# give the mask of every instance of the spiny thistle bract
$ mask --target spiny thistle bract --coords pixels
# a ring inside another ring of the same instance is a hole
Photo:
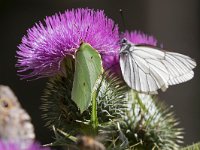
[[[182,142],[182,129],[177,127],[178,123],[170,109],[165,106],[159,102],[153,97],[146,95],[142,94],[138,94],[132,91],[127,94],[127,98],[130,103],[128,105],[129,107],[124,117],[113,121],[103,127],[102,128],[100,134],[106,137],[104,143],[109,149],[126,149],[133,150],[131,149],[141,150],[152,149],[157,150],[161,149],[164,150],[175,149],[179,149]]]
[[[54,125],[58,128],[62,129],[64,128],[69,132],[79,127],[80,129],[80,124],[75,121],[79,120],[83,121],[84,117],[90,116],[86,114],[88,113],[86,112],[85,111],[82,115],[75,103],[71,100],[71,93],[72,83],[69,78],[61,77],[62,76],[57,76],[55,77],[50,79],[45,90],[44,95],[42,98],[43,100],[42,109],[44,113],[42,117],[46,120],[46,126],[50,127],[50,128]]]
[[[67,59],[61,64],[65,66],[61,67],[66,69],[62,71],[64,72],[65,76],[58,75],[54,77],[50,78],[50,79],[47,83],[46,90],[45,88],[44,93],[42,97],[43,102],[41,108],[42,109],[44,113],[42,116],[46,121],[46,126],[52,128],[52,126],[62,129],[71,134],[77,134],[78,130],[84,126],[85,126],[81,121],[84,121],[85,119],[89,119],[89,113],[90,112],[86,111],[82,114],[81,115],[80,111],[75,103],[71,99],[71,92],[73,84],[74,63],[74,59]],[[77,122],[78,119],[80,122]]]
[[[124,115],[125,112],[127,108],[127,101],[125,98],[125,94],[128,88],[127,87],[121,79],[114,74],[113,74],[108,71],[106,71],[102,76],[100,83],[97,84],[97,87],[99,87],[99,91],[97,94],[97,108],[99,123],[105,123],[112,120],[116,118],[119,118]]]

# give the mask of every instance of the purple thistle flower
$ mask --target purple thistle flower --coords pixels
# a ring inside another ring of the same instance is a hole
[[[0,150],[50,150],[50,148],[44,147],[44,148],[39,145],[38,143],[34,143],[29,146],[25,148],[24,147],[24,143],[9,142],[9,141],[0,140]]]
[[[158,45],[157,44],[157,40],[152,36],[147,35],[140,31],[134,31],[130,32],[126,31],[122,36],[122,37],[127,39],[133,43],[136,44],[146,44],[154,46]]]
[[[17,55],[18,61],[16,66],[19,68],[18,73],[25,73],[25,75],[20,75],[24,78],[41,77],[51,76],[56,74],[61,71],[60,65],[62,61],[66,55],[74,55],[75,52],[79,47],[82,41],[90,44],[94,48],[99,51],[102,56],[103,60],[108,56],[114,55],[118,53],[119,47],[119,39],[118,28],[111,19],[107,18],[102,10],[95,11],[91,9],[74,9],[68,10],[62,14],[60,13],[50,17],[46,17],[44,25],[40,22],[26,32],[28,33],[23,37],[22,42],[18,47]],[[107,62],[103,64],[110,63]]]

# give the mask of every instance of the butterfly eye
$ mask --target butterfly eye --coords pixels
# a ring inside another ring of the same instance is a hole
[[[126,44],[127,42],[127,41],[124,37],[121,41],[121,44]]]

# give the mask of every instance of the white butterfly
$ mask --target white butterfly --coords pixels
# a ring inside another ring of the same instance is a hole
[[[128,86],[137,91],[150,94],[157,94],[157,90],[160,89],[165,92],[169,85],[173,85],[188,81],[193,78],[194,74],[192,69],[196,67],[196,62],[191,58],[187,56],[177,53],[164,51],[152,46],[146,45],[136,45],[124,38],[121,42],[120,59],[120,65],[123,77]]]

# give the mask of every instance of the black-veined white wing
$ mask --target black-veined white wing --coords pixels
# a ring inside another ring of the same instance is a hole
[[[162,89],[164,92],[168,87],[170,85],[178,84],[184,82],[191,80],[194,75],[193,69],[196,65],[195,61],[189,57],[178,53],[163,51],[156,48],[149,46],[128,44],[130,45],[125,47],[121,49],[120,58],[120,65],[123,77],[128,86],[137,91],[152,94],[156,94],[158,89]]]

